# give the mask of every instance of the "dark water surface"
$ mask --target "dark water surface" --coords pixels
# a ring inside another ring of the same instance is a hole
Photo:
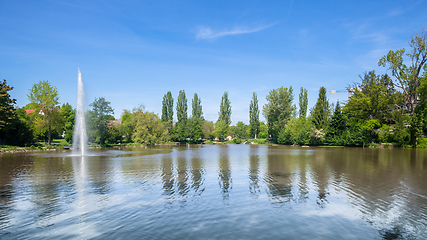
[[[236,145],[205,145],[186,147],[131,148],[102,150],[92,150],[91,156],[73,157],[67,152],[0,154],[0,239],[311,239],[425,239],[427,235],[427,149],[312,148]]]

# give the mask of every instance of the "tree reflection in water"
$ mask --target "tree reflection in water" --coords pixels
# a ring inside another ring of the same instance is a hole
[[[228,154],[229,149],[228,146],[225,146],[221,147],[219,152],[218,169],[218,175],[219,185],[220,187],[223,200],[227,202],[229,199],[229,193],[232,188],[232,181],[230,165],[229,152]]]

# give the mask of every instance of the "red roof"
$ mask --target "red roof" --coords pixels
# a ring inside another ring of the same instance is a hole
[[[25,109],[27,115],[31,113],[34,113],[36,111],[32,109]]]

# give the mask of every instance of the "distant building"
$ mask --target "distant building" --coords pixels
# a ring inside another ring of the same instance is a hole
[[[227,135],[225,138],[226,141],[232,141],[233,139],[231,135]]]
[[[35,110],[31,109],[25,109],[26,115],[30,114],[35,112]]]
[[[25,109],[26,113],[26,115],[28,115],[35,112],[37,110],[29,109]],[[43,115],[45,115],[43,111],[41,109],[38,114]]]
[[[120,120],[111,120],[107,121],[107,126],[110,127],[120,125],[122,124],[122,121]]]

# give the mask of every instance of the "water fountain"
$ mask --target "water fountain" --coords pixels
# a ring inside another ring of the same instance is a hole
[[[84,156],[87,150],[87,136],[85,120],[84,111],[85,113],[85,98],[83,82],[82,82],[80,69],[78,72],[78,89],[77,104],[75,118],[75,122],[73,138],[73,154]]]

